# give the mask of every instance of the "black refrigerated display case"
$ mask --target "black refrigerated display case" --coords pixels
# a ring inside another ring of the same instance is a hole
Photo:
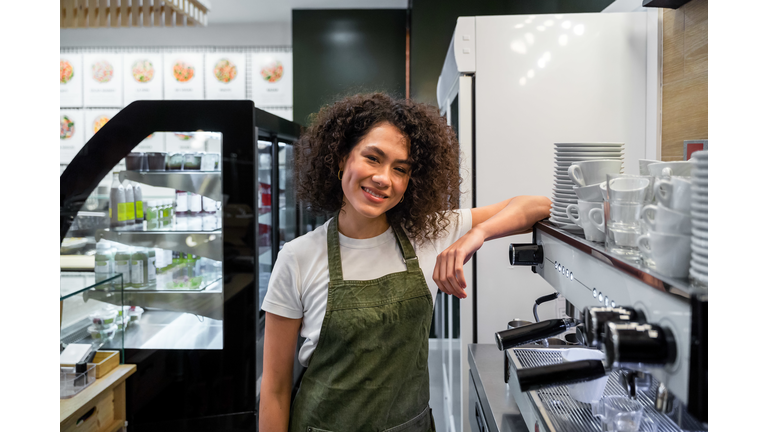
[[[306,224],[299,224],[304,211],[297,204],[292,183],[293,145],[302,131],[301,126],[256,108],[251,101],[136,101],[119,112],[90,139],[60,176],[60,240],[81,236],[94,243],[103,239],[119,244],[172,250],[220,262],[220,279],[204,287],[166,289],[158,286],[131,289],[129,283],[117,303],[98,289],[90,290],[85,301],[141,306],[145,311],[138,325],[125,329],[123,354],[124,364],[137,364],[137,371],[127,382],[126,400],[128,431],[257,431],[259,392],[263,351],[264,313],[260,307],[272,267],[282,244],[306,232]],[[220,209],[207,226],[199,226],[196,216],[176,217],[169,226],[150,229],[146,222],[123,228],[109,227],[108,212],[85,211],[86,201],[94,202],[96,188],[144,138],[155,132],[196,131],[219,134],[221,152],[218,172],[167,171],[151,172],[121,170],[118,178],[159,188],[164,187],[202,195],[221,202]],[[98,222],[87,225],[93,230],[83,229],[86,217]]]

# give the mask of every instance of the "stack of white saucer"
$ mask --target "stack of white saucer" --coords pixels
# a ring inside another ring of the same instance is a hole
[[[692,198],[691,203],[692,243],[692,255],[690,273],[691,280],[708,286],[708,151],[697,151],[692,154],[690,160],[692,164],[691,175],[691,182]]]
[[[623,160],[623,143],[555,143],[555,179],[550,218],[551,222],[562,229],[575,232],[583,232],[582,228],[572,222],[565,211],[570,204],[577,204],[578,200],[573,188],[575,185],[568,175],[568,169],[573,162],[598,159],[612,159]]]

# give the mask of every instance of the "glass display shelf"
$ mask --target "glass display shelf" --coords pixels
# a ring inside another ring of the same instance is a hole
[[[122,301],[106,292],[98,290],[89,291],[85,296],[86,300],[95,300],[116,305],[120,302],[127,305],[138,306],[145,308],[161,309],[167,311],[189,313],[219,320],[223,320],[223,284],[220,277],[199,290],[181,289],[168,289],[164,290],[152,289],[125,289],[122,294]]]
[[[217,201],[222,201],[221,185],[222,183],[221,171],[121,171],[119,175],[120,181],[128,180],[152,186],[169,188],[179,190],[196,193]]]
[[[222,224],[221,218],[213,215],[195,216],[182,216],[175,216],[173,221],[163,224],[158,224],[157,228],[145,221],[141,224],[123,227],[116,227],[96,230],[95,241],[104,239],[131,246],[154,247],[192,254],[222,262],[222,253],[223,249],[221,228]]]
[[[92,272],[60,272],[60,349],[64,349],[68,345],[73,343],[90,344],[101,349],[113,349],[123,351],[123,335],[116,327],[111,330],[103,331],[95,329],[90,315],[101,312],[106,308],[123,305],[123,281],[122,274],[107,275],[104,279],[97,282],[95,278],[96,274]],[[91,301],[90,296],[97,291],[105,299],[110,301]]]

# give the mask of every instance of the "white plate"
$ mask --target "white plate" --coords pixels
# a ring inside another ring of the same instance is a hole
[[[565,189],[556,187],[552,189],[554,190],[553,191],[559,194],[565,195],[572,194],[573,197],[577,198],[576,194],[572,192],[572,189]]]
[[[569,223],[555,221],[550,218],[550,221],[555,225],[562,229],[572,231],[579,232],[583,231],[583,229],[577,225],[569,222]]]
[[[625,150],[621,147],[556,147],[555,149],[557,153],[587,152],[622,152]]]
[[[570,188],[572,189],[574,185],[576,184],[569,180],[562,180],[556,179],[554,185],[555,187],[566,188]]]
[[[708,268],[708,257],[705,255],[700,254],[696,252],[692,252],[692,260],[702,266],[704,266]]]
[[[553,220],[559,223],[564,223],[571,224],[573,223],[570,219],[562,217],[557,216],[555,215],[551,215],[549,220]]]
[[[704,196],[708,195],[708,186],[696,185],[698,184],[692,184],[691,186],[691,190],[693,194],[694,195],[698,194],[700,195],[704,195]]]
[[[690,277],[694,279],[708,285],[708,277],[706,274],[702,274],[697,271],[693,268],[691,268],[690,271]]]
[[[576,157],[589,157],[593,158],[612,157],[622,157],[622,152],[572,152],[564,153],[556,152],[555,158],[558,159]]]
[[[705,275],[709,274],[708,273],[708,266],[695,261],[691,260],[690,265],[692,270],[695,270],[696,272]]]
[[[708,257],[708,249],[697,245],[692,242],[692,243],[691,247],[694,254],[697,254],[704,257]]]
[[[557,147],[620,147],[624,145],[624,143],[555,143],[554,145]]]
[[[554,203],[551,207],[551,212],[556,214],[561,217],[567,218],[566,207],[568,206],[559,207],[556,205]]]
[[[569,204],[574,204],[578,205],[578,201],[576,200],[572,200],[560,198],[555,198],[552,203],[555,203],[566,206],[566,209]]]
[[[708,221],[704,221],[697,219],[692,219],[691,222],[693,227],[703,230],[709,231],[708,230]]]
[[[708,250],[708,241],[707,239],[703,239],[693,235],[692,240],[692,246],[695,246],[701,249]]]
[[[606,159],[611,160],[621,160],[623,157],[619,155],[614,155],[610,156],[561,156],[563,157],[556,156],[556,162],[574,162],[579,161],[598,160],[602,160]]]
[[[708,177],[700,177],[692,176],[691,179],[692,184],[698,186],[704,187],[708,187]]]
[[[703,240],[708,241],[708,231],[695,228],[692,228],[692,232],[693,236]]]
[[[691,207],[692,211],[694,210],[704,212],[708,212],[708,203],[695,200],[691,200]]]
[[[691,216],[693,220],[708,221],[708,212],[703,212],[695,210],[691,210]]]

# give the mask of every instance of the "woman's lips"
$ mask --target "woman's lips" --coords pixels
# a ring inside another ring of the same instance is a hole
[[[379,196],[373,195],[371,192],[375,193],[377,192],[372,192],[374,191],[369,192],[370,189],[363,187],[361,187],[362,191],[363,191],[366,198],[375,203],[381,203],[385,201],[386,196],[381,197]]]

